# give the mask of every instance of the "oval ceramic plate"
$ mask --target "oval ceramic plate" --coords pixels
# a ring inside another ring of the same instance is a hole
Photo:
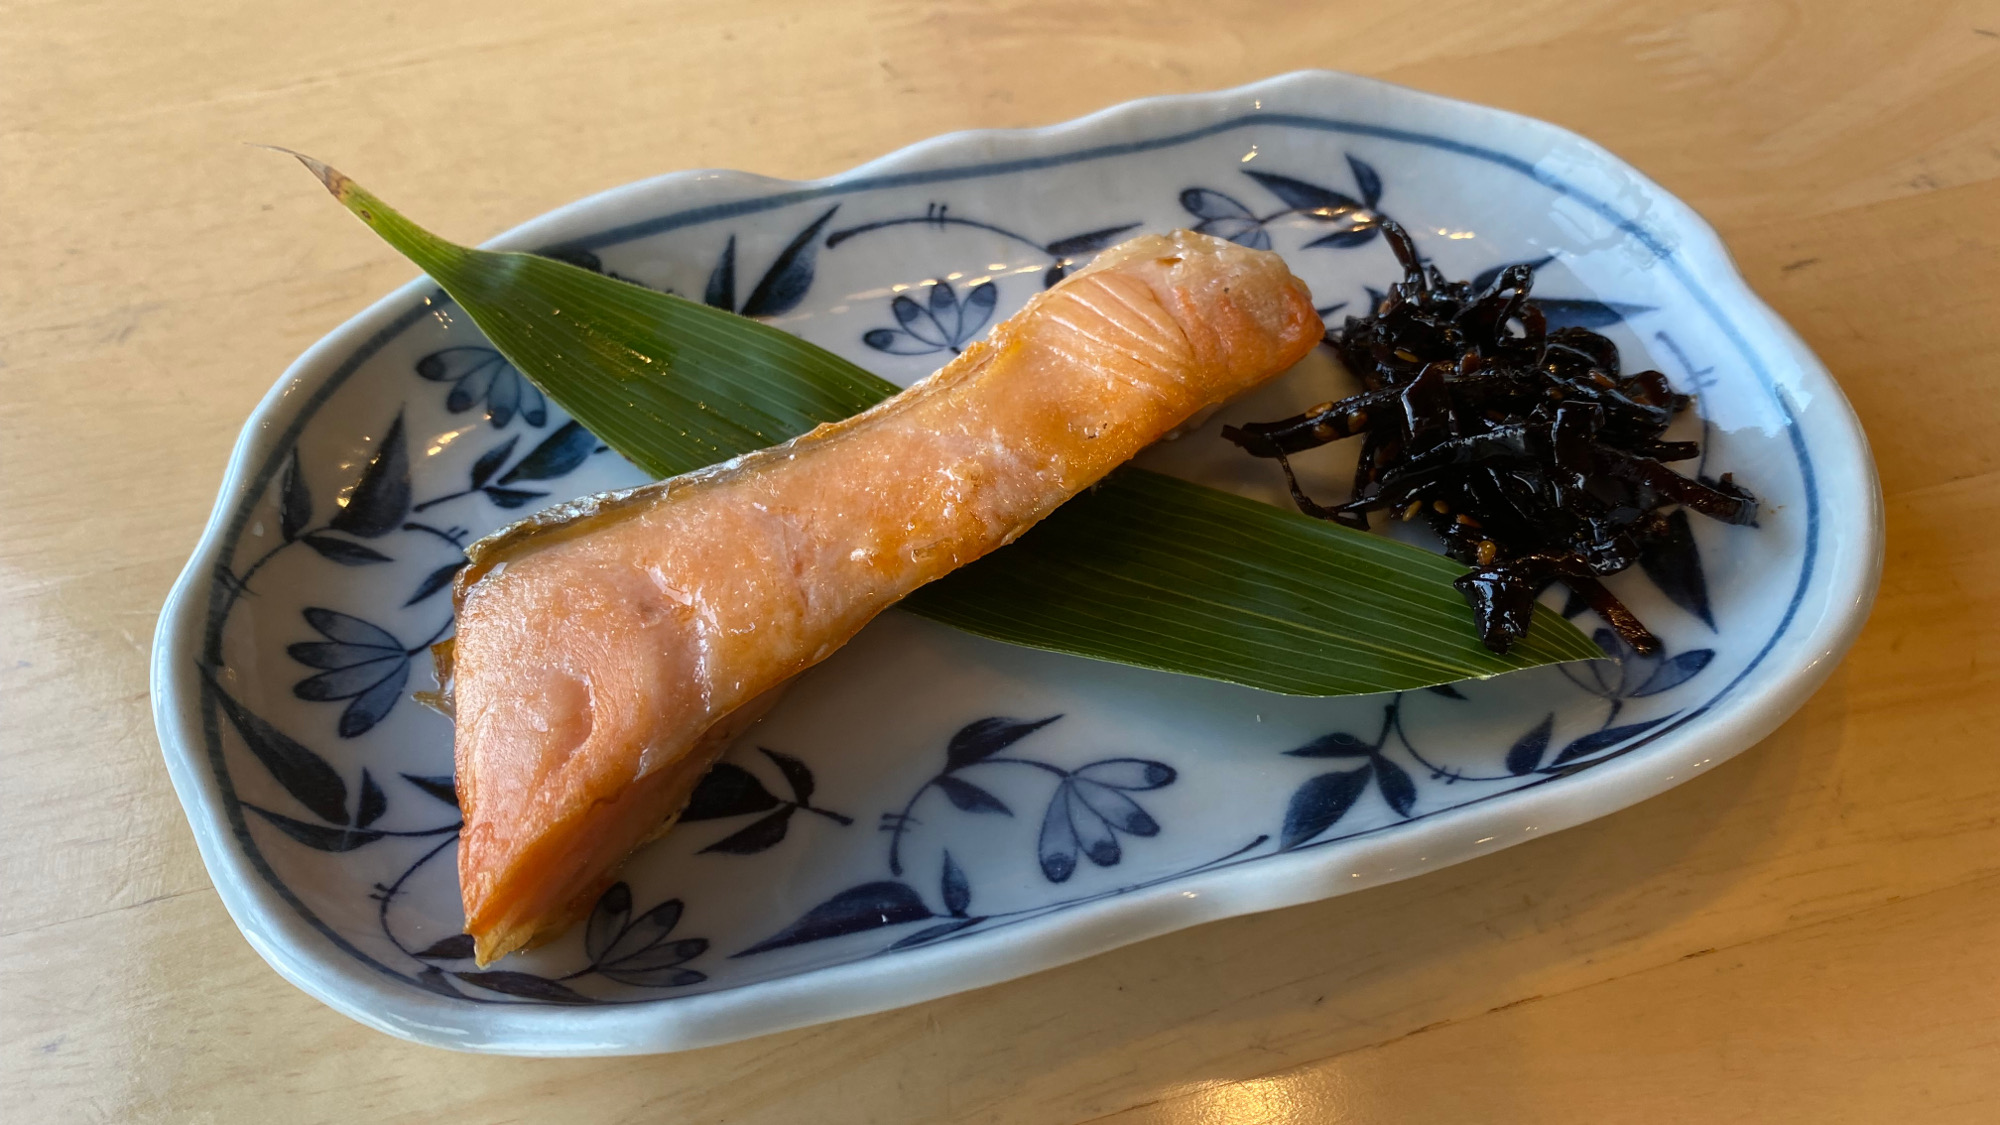
[[[676,1050],[909,1003],[1018,976],[1197,922],[1318,899],[1446,865],[1620,809],[1743,750],[1801,705],[1857,631],[1874,591],[1881,547],[1878,491],[1860,427],[1826,371],[1741,281],[1714,234],[1685,206],[1600,148],[1550,125],[1351,77],[1307,72],[1224,93],[1145,100],[1047,130],[943,136],[828,181],[798,184],[721,171],[677,174],[602,194],[497,239],[768,319],[904,384],[921,378],[1065,271],[1131,232],[1186,226],[1284,254],[1336,325],[1397,275],[1388,246],[1350,208],[1395,217],[1449,276],[1468,277],[1529,261],[1550,319],[1611,334],[1630,368],[1657,367],[1697,399],[1704,474],[1734,473],[1766,502],[1758,527],[1687,521],[1678,546],[1612,582],[1667,643],[1653,659],[1622,652],[1586,611],[1575,619],[1624,658],[1391,697],[1295,698],[1003,646],[892,612],[804,679],[726,758],[678,829],[634,858],[585,923],[552,945],[478,971],[460,934],[449,724],[409,698],[432,681],[425,646],[451,628],[447,583],[467,541],[547,503],[637,481],[640,476],[542,399],[425,280],[407,285],[315,345],[284,377],[246,425],[209,527],[163,614],[153,669],[157,722],[172,775],[222,899],[253,945],[284,975],[342,1012],[391,1033],[442,1046],[531,1055]],[[1153,465],[1283,504],[1274,465],[1246,458],[1215,436],[1222,421],[1276,416],[1342,393],[1345,377],[1322,355],[1195,433],[1145,455]],[[1305,457],[1313,488],[1337,497],[1341,450]]]

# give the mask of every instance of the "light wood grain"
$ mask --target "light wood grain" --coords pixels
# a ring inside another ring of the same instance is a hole
[[[2000,609],[2000,465],[2000,4],[1554,0],[1429,3],[673,3],[462,0],[152,4],[0,2],[0,665],[0,1118],[27,1121],[1055,1122],[2000,1120]],[[1675,791],[1605,820],[1423,878],[1320,904],[1201,927],[965,997],[720,1048],[654,1059],[527,1061],[448,1055],[366,1031],[299,993],[261,964],[218,905],[166,780],[147,709],[146,652],[160,600],[194,543],[241,419],[293,355],[412,271],[279,160],[237,142],[274,141],[328,156],[445,233],[474,240],[581,195],[661,171],[708,165],[816,177],[950,128],[1047,124],[1142,94],[1222,87],[1306,65],[1353,70],[1554,120],[1610,146],[1715,220],[1751,281],[1824,357],[1863,416],[1883,475],[1891,537],[1881,601],[1857,648],[1808,707],[1758,749]]]

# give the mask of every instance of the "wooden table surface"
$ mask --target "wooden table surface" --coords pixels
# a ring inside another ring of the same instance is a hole
[[[642,1122],[1921,1121],[2000,1121],[2000,595],[2000,440],[2000,4],[1745,1],[1517,0],[1508,3],[770,2],[739,4],[461,0],[153,4],[6,0],[0,21],[0,1118],[10,1121]],[[207,516],[237,427],[295,354],[414,272],[283,159],[238,142],[277,142],[324,155],[449,235],[475,240],[582,195],[666,170],[709,165],[819,177],[947,129],[1052,123],[1139,95],[1218,88],[1309,65],[1345,69],[1550,119],[1606,144],[1710,217],[1753,284],[1825,359],[1867,424],[1888,502],[1888,564],[1872,623],[1818,696],[1760,747],[1678,789],[1609,818],[1435,874],[1328,902],[1207,925],[966,996],[723,1047],[657,1058],[542,1061],[451,1055],[363,1029],[281,981],[238,935],[212,890],[164,771],[148,707],[147,658],[156,612]]]

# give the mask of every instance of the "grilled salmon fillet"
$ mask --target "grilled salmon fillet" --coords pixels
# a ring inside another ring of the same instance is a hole
[[[1265,381],[1302,359],[1324,332],[1306,289],[1273,254],[1182,231],[1131,239],[1056,285],[935,374],[866,412],[710,469],[556,508],[479,542],[456,586],[457,636],[440,655],[455,714],[456,781],[465,823],[458,856],[466,921],[480,965],[560,932],[587,909],[629,852],[670,825],[716,758],[794,676],[833,653],[873,617],[917,588],[1011,541],[1066,500],[1192,417]]]

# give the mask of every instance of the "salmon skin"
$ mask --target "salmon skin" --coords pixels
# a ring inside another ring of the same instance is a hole
[[[797,674],[828,657],[878,613],[919,587],[1011,541],[1071,497],[1177,426],[1282,372],[1308,353],[1324,332],[1307,290],[1275,254],[1180,230],[1128,240],[1053,287],[932,376],[859,415],[709,469],[556,507],[475,543],[455,588],[457,636],[437,654],[455,717],[456,784],[464,820],[458,859],[466,921],[480,965],[558,934],[584,912],[631,851],[669,826],[715,759]]]

